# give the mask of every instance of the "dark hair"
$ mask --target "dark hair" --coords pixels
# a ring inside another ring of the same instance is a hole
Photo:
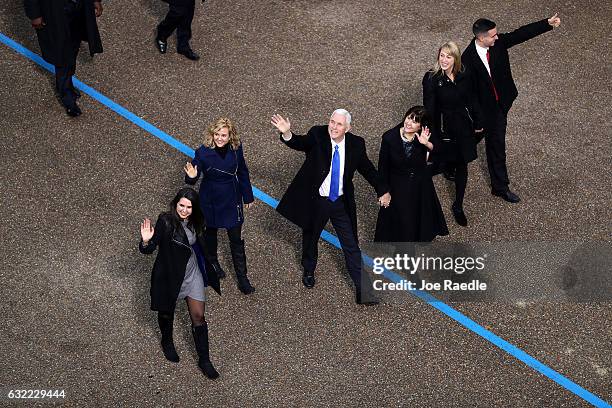
[[[402,120],[402,124],[406,119],[406,118],[411,117],[414,121],[419,123],[422,127],[427,126],[428,122],[428,117],[427,112],[424,107],[425,106],[417,105],[410,108],[405,114]]]
[[[474,22],[472,29],[474,36],[478,36],[479,35],[487,32],[492,29],[496,27],[496,23],[492,21],[487,19],[481,18]]]
[[[173,221],[173,228],[175,229],[179,227],[180,218],[176,210],[176,207],[181,198],[186,198],[192,203],[192,211],[188,221],[188,226],[192,226],[197,234],[203,233],[204,221],[200,206],[198,193],[193,188],[185,187],[178,191],[178,192],[170,204],[170,209],[169,213],[172,217]]]

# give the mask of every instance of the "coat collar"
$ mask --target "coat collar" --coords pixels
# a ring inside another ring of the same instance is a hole
[[[186,234],[180,222],[178,226],[173,233],[172,240],[177,242],[185,246],[190,247],[190,245]]]

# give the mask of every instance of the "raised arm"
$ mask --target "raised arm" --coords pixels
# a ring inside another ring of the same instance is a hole
[[[160,214],[156,223],[155,227],[152,227],[150,219],[145,218],[141,224],[140,229],[141,239],[139,245],[139,251],[144,254],[150,254],[154,252],[158,245],[162,237],[165,233],[166,228],[165,223]]]
[[[556,13],[555,15],[547,19],[545,19],[529,24],[523,26],[509,33],[505,33],[499,34],[499,41],[503,43],[506,48],[510,48],[515,45],[517,45],[544,33],[552,30],[560,25],[561,21]]]
[[[271,117],[271,123],[280,133],[280,140],[289,147],[295,150],[306,152],[310,151],[314,145],[314,135],[309,131],[307,135],[295,135],[291,130],[291,125],[288,119],[283,118],[281,115],[276,114]]]
[[[194,159],[190,162],[186,163],[183,169],[185,173],[185,176],[184,180],[186,184],[193,185],[196,183],[201,174],[200,155],[199,150],[197,150]]]

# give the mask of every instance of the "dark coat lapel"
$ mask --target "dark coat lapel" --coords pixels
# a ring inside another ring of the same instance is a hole
[[[330,171],[331,167],[332,153],[332,146],[331,139],[328,133],[321,136],[323,139],[320,145],[323,150],[322,154],[324,170],[325,170],[326,174]]]
[[[184,245],[189,248],[190,246],[185,232],[181,224],[179,222],[179,226],[175,230],[173,233],[172,240],[181,244]]]
[[[472,61],[472,67],[474,67],[482,77],[486,78],[490,77],[489,73],[486,68],[486,67],[480,58],[476,49],[475,41],[473,39],[469,46],[469,55]]]

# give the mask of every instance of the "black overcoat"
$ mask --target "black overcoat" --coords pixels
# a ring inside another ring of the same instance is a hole
[[[473,79],[469,71],[465,70],[456,74],[454,83],[443,71],[440,75],[430,71],[426,73],[422,81],[423,89],[423,103],[431,119],[432,142],[434,146],[432,153],[432,161],[467,163],[476,159],[477,155],[474,130],[482,128],[482,114],[474,93]]]
[[[278,212],[292,222],[304,229],[310,229],[313,221],[314,200],[319,196],[318,190],[329,172],[331,166],[332,152],[331,141],[327,125],[312,127],[306,135],[293,135],[289,141],[285,141],[281,134],[280,140],[294,150],[306,152],[306,157],[304,162],[283,196],[277,208]],[[363,138],[347,132],[345,136],[345,163],[343,179],[343,190],[345,207],[350,218],[355,238],[358,242],[356,208],[353,178],[356,170],[360,173],[375,190],[379,197],[388,191],[387,187],[380,177],[374,166],[367,156],[365,142]]]
[[[491,76],[478,55],[474,38],[462,53],[462,63],[469,69],[474,71],[475,94],[484,113],[485,127],[492,127],[496,116],[496,110],[500,108],[507,114],[518,94],[512,75],[508,51],[512,47],[553,29],[546,19],[523,26],[509,33],[499,34],[499,38],[489,50],[490,59],[489,63]],[[500,100],[497,103],[491,84],[491,77]]]
[[[30,21],[41,16],[46,25],[42,28],[36,30],[42,55],[45,61],[56,66],[68,66],[73,64],[76,56],[72,47],[72,41],[64,9],[67,0],[24,0],[25,12]],[[101,40],[97,25],[93,0],[82,0],[86,19],[82,23],[80,40],[88,42],[90,55],[103,52]]]
[[[182,283],[184,279],[186,267],[191,254],[191,248],[184,230],[180,225],[173,229],[172,216],[168,213],[162,213],[158,218],[154,230],[154,235],[146,247],[141,240],[139,246],[140,253],[151,254],[158,248],[158,252],[152,269],[150,293],[151,297],[151,310],[170,312],[174,311]],[[198,258],[205,267],[203,272],[204,282],[211,286],[220,294],[220,286],[219,279],[214,270],[202,255],[205,247],[202,235],[197,235],[197,245],[199,245]]]
[[[374,241],[379,242],[430,242],[438,235],[448,235],[448,230],[442,210],[432,179],[432,175],[426,160],[427,148],[415,139],[412,144],[412,148],[409,157],[406,153],[400,132],[403,122],[385,132],[382,137],[378,165],[378,170],[384,182],[389,186],[392,199],[389,208],[380,207],[378,216]]]

